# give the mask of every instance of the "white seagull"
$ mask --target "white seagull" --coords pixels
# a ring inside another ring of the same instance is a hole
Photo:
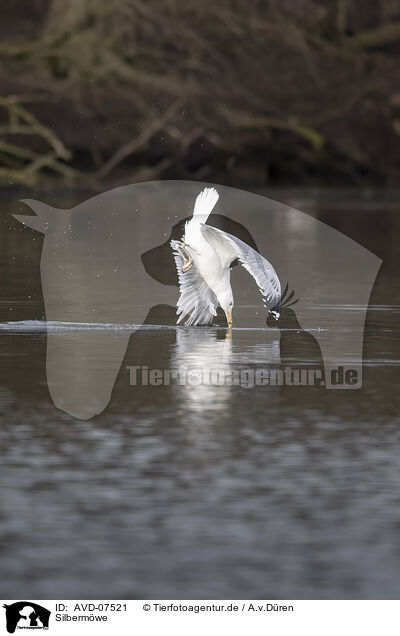
[[[232,327],[232,310],[234,302],[230,280],[230,266],[236,258],[255,280],[262,295],[264,305],[275,318],[279,318],[281,299],[281,285],[273,266],[260,254],[235,236],[206,224],[207,219],[220,196],[214,187],[203,189],[196,198],[192,218],[185,225],[185,231],[181,241],[171,240],[171,244],[177,269],[180,289],[180,297],[177,304],[178,323],[187,315],[186,325],[209,324],[216,315],[217,306],[221,306],[225,313],[228,327]]]

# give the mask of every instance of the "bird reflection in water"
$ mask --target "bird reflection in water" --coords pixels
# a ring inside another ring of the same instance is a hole
[[[171,354],[171,367],[180,370],[180,379],[174,380],[181,393],[181,406],[187,412],[202,413],[208,411],[223,411],[227,409],[232,396],[232,392],[242,387],[249,388],[248,376],[254,377],[255,370],[279,366],[280,362],[279,339],[279,330],[226,329],[178,328],[176,332],[176,342]]]
[[[181,403],[185,409],[199,413],[210,410],[224,410],[229,399],[232,387],[226,379],[231,369],[232,351],[232,330],[189,329],[177,329],[175,346],[171,354],[171,367],[180,370],[182,381],[177,380],[182,397]]]

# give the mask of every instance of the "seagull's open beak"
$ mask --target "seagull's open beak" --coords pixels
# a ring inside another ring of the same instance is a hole
[[[232,327],[232,316],[231,312],[229,308],[228,307],[225,311],[226,318],[227,320],[227,324],[229,328]]]

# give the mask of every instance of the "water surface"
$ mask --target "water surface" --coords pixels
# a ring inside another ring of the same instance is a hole
[[[365,328],[363,388],[355,391],[328,391],[318,386],[262,386],[250,388],[231,386],[131,386],[128,366],[145,365],[157,369],[199,366],[229,370],[256,369],[261,365],[321,368],[321,352],[311,329],[337,330],[337,307],[324,304],[324,324],[309,324],[310,332],[304,333],[292,308],[276,326],[257,321],[228,335],[221,317],[216,327],[193,329],[174,327],[174,308],[155,305],[143,326],[133,333],[108,406],[104,412],[89,421],[80,421],[55,408],[49,396],[46,380],[46,330],[62,330],[72,342],[84,330],[93,341],[92,367],[101,359],[102,342],[132,324],[46,322],[39,272],[42,236],[8,229],[15,223],[8,214],[21,196],[2,195],[0,332],[1,490],[0,532],[1,596],[5,598],[398,598],[400,591],[400,462],[398,382],[400,378],[399,318],[400,314],[398,193],[281,190],[267,194],[313,215],[364,245],[384,261],[372,292]],[[65,205],[65,193],[51,193],[46,200]],[[348,304],[340,309],[356,313],[364,307]],[[242,304],[237,312],[257,311]],[[352,347],[352,330],[343,336]],[[71,201],[83,200],[85,196],[70,194]]]

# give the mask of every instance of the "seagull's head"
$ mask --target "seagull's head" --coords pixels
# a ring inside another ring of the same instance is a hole
[[[229,286],[229,289],[225,289],[220,292],[217,297],[219,304],[224,311],[226,316],[228,327],[232,327],[232,311],[234,303],[233,295],[232,290]]]

